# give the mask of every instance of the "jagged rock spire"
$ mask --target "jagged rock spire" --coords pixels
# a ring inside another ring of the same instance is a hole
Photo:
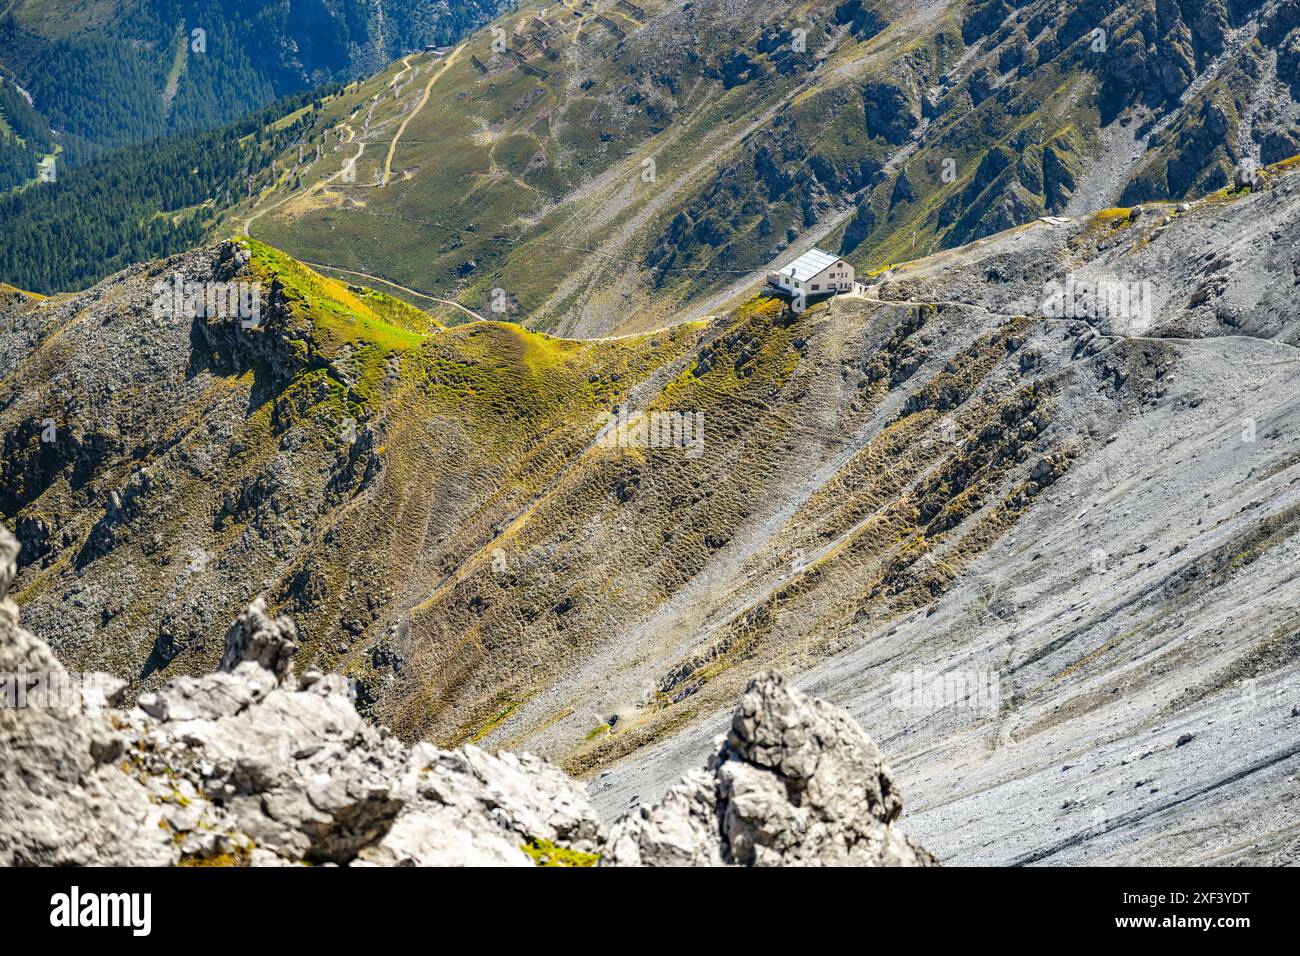
[[[217,672],[175,678],[128,710],[120,709],[122,682],[104,675],[82,675],[70,700],[0,710],[0,864],[151,865],[171,863],[282,865],[305,862],[351,865],[581,865],[744,864],[926,865],[934,860],[891,826],[902,801],[877,748],[845,712],[800,693],[777,674],[760,674],[745,691],[726,740],[707,768],[691,772],[656,807],[640,808],[615,824],[609,841],[582,785],[534,754],[489,754],[475,747],[449,752],[421,742],[410,748],[358,715],[342,676],[313,674],[294,682],[291,667],[298,632],[288,617],[270,618],[259,598],[231,625]],[[45,644],[18,626],[17,606],[6,596],[15,574],[17,541],[0,527],[0,670],[63,671]]]

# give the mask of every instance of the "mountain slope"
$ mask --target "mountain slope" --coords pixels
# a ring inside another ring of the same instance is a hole
[[[1294,0],[1227,3],[1211,0],[1111,5],[1089,2],[903,2],[848,0],[838,5],[648,2],[542,5],[512,13],[470,39],[454,65],[413,58],[384,72],[392,91],[359,99],[348,141],[374,145],[356,162],[356,177],[264,201],[253,233],[310,261],[382,277],[423,294],[455,298],[483,315],[495,300],[503,316],[541,329],[587,335],[659,326],[686,307],[697,317],[723,308],[747,276],[815,243],[836,247],[864,270],[959,245],[1051,212],[1077,214],[1123,202],[1194,197],[1226,185],[1243,161],[1275,162],[1300,150],[1295,68],[1300,21]],[[425,77],[445,66],[422,110]]]
[[[338,80],[347,80],[372,73],[404,52],[449,41],[492,17],[500,5],[492,0],[463,0],[454,4],[415,0],[388,0],[387,5],[344,0],[263,3],[244,0],[140,0],[85,4],[54,0],[14,0],[0,15],[0,68],[31,92],[37,109],[59,133],[67,157],[76,165],[107,147],[134,145],[162,135],[205,129],[237,119],[280,98]]]
[[[362,707],[405,737],[534,749],[583,774],[614,767],[593,789],[606,808],[650,797],[700,757],[725,708],[756,669],[776,664],[853,710],[898,759],[924,842],[945,859],[999,862],[1096,858],[1185,862],[1290,853],[1296,836],[1281,796],[1300,759],[1289,698],[1297,676],[1295,590],[1300,448],[1295,387],[1300,331],[1294,320],[1300,194],[1293,162],[1264,171],[1257,190],[1223,190],[1190,205],[1113,209],[1076,220],[1039,221],[890,270],[865,291],[795,315],[761,295],[719,316],[623,338],[568,341],[500,321],[441,325],[396,300],[319,275],[272,248],[245,239],[128,270],[80,295],[8,300],[0,314],[1,515],[24,543],[15,597],[69,667],[110,669],[147,691],[169,676],[210,670],[224,623],[261,593],[301,625],[302,665],[352,676]],[[257,283],[265,298],[259,322],[159,314],[158,288],[183,280]],[[1151,283],[1114,312],[1043,310],[1045,292],[1069,282]],[[899,700],[897,684],[916,671],[984,682],[985,695]],[[601,431],[623,403],[631,431]],[[651,413],[673,413],[661,431],[637,432]],[[1249,840],[1222,822],[1239,813],[1251,821]],[[1194,838],[1169,833],[1218,820]]]
[[[815,244],[835,248],[865,271],[959,245],[1047,213],[1077,215],[1119,203],[1194,197],[1228,184],[1241,164],[1274,162],[1300,151],[1297,61],[1300,21],[1296,0],[1184,0],[1116,5],[1058,0],[848,0],[830,7],[789,0],[764,3],[599,0],[588,4],[539,3],[509,12],[453,50],[415,52],[406,33],[382,45],[347,43],[351,67],[303,72],[314,51],[274,51],[252,62],[294,74],[266,95],[358,69],[378,69],[279,145],[273,162],[258,160],[241,190],[224,181],[208,183],[204,218],[190,223],[210,237],[244,230],[340,277],[361,278],[422,307],[452,300],[475,313],[564,334],[594,335],[652,329],[686,315],[699,318],[735,305],[749,276]],[[92,259],[65,270],[83,283],[95,272]],[[223,99],[238,113],[266,96]],[[0,277],[32,288],[28,270]],[[259,141],[285,138],[278,120]]]
[[[0,76],[0,193],[37,179],[40,164],[54,152],[53,138],[47,123],[34,109],[20,88]]]

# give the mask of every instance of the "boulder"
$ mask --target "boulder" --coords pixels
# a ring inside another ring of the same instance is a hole
[[[287,617],[271,618],[259,598],[230,627],[217,671],[174,678],[127,710],[121,707],[124,682],[108,675],[70,675],[45,644],[19,626],[18,608],[7,595],[15,574],[17,541],[0,527],[0,670],[8,682],[20,681],[25,695],[0,709],[0,865],[286,865],[302,863],[346,865],[678,865],[918,865],[934,861],[892,827],[902,800],[877,748],[845,712],[797,692],[777,674],[760,675],[745,692],[726,740],[707,768],[687,774],[656,807],[640,808],[616,824],[609,839],[581,784],[534,754],[490,754],[472,746],[450,752],[422,742],[410,747],[360,716],[345,678],[312,670],[295,679],[296,627]]]
[[[845,711],[795,690],[780,674],[764,673],[754,678],[744,692],[728,733],[707,769],[689,774],[656,806],[635,808],[613,826],[602,865],[736,865],[933,866],[936,859],[892,826],[903,807],[900,792],[875,744]]]

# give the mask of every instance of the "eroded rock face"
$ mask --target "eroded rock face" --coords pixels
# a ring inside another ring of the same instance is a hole
[[[345,865],[531,865],[539,857],[560,862],[620,865],[827,864],[913,865],[933,862],[891,826],[902,804],[878,750],[845,713],[799,693],[774,674],[757,678],[745,693],[726,742],[707,769],[690,772],[658,807],[638,810],[616,824],[609,842],[582,785],[536,755],[488,754],[473,746],[449,752],[421,742],[410,748],[358,715],[345,678],[309,671],[297,679],[290,664],[298,635],[291,619],[269,617],[259,599],[231,626],[217,672],[172,680],[128,710],[120,706],[124,682],[101,674],[72,679],[42,641],[20,628],[17,605],[8,597],[18,548],[15,538],[0,527],[0,673],[21,676],[25,697],[0,709],[0,865],[36,864],[199,865],[282,865],[302,862]]]
[[[272,621],[265,615],[265,601],[259,597],[244,615],[235,621],[225,639],[225,651],[218,667],[218,671],[231,672],[242,662],[250,661],[272,672],[281,684],[292,674],[292,656],[298,649],[296,628],[290,619],[284,616]]]
[[[20,627],[17,604],[7,595],[14,575],[18,544],[8,531],[0,527],[0,674],[6,677],[0,710],[0,865],[44,864],[63,865],[113,861],[125,865],[158,865],[172,860],[160,832],[161,809],[149,801],[148,791],[134,778],[109,766],[120,752],[119,733],[105,713],[122,684],[119,680],[97,695],[89,688],[74,695],[70,706],[56,698],[45,706],[11,707],[8,694],[43,692],[35,678],[47,682],[64,671],[46,645]],[[9,675],[32,675],[30,680]]]
[[[614,825],[603,862],[614,865],[934,865],[934,858],[891,825],[903,808],[898,789],[875,744],[844,711],[797,691],[776,674],[760,674],[749,684],[734,715],[732,726],[707,770],[689,773],[656,807],[635,809]]]

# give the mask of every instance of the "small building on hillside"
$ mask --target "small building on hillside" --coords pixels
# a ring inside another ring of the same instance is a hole
[[[768,276],[768,284],[790,296],[803,295],[805,299],[845,292],[850,292],[854,289],[855,275],[853,267],[844,260],[815,247]]]

